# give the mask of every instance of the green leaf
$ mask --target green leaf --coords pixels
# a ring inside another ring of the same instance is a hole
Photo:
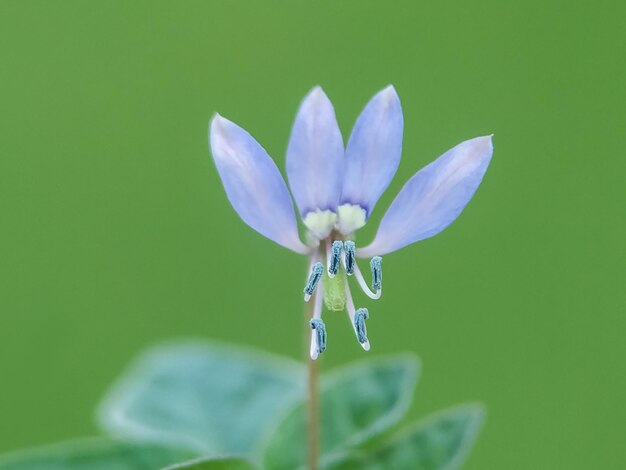
[[[234,457],[226,457],[224,458],[218,458],[200,459],[171,466],[161,470],[255,470],[256,467],[246,460]]]
[[[303,396],[304,371],[301,364],[259,352],[211,343],[191,343],[187,342],[161,346],[149,351],[140,358],[114,387],[100,408],[99,419],[103,428],[112,433],[138,440],[183,445],[205,454],[255,456],[262,435],[275,426],[276,419]]]
[[[134,444],[102,439],[83,439],[41,448],[16,452],[11,454],[0,456],[0,470],[151,470],[189,459],[196,456],[191,452],[155,444]]]
[[[326,459],[324,470],[383,470],[387,469],[402,470],[451,470],[459,468],[465,460],[480,430],[484,414],[482,405],[465,405],[437,413],[414,425],[407,428],[372,450],[366,451],[357,451],[352,455],[348,452]]]
[[[360,444],[383,432],[395,424],[404,416],[410,405],[419,370],[419,363],[415,357],[403,355],[380,360],[367,361],[343,367],[325,376],[322,381],[320,420],[320,446],[322,455]],[[306,404],[300,404],[290,412],[277,428],[265,452],[264,461],[265,467],[275,470],[293,470],[304,464],[307,455],[306,442],[306,427],[307,421]]]

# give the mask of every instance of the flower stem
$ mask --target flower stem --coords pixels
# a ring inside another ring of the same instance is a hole
[[[306,322],[305,323],[305,359],[307,363],[308,423],[307,438],[308,436],[308,466],[309,470],[317,470],[318,466],[319,442],[319,401],[318,378],[318,372],[317,361],[311,359],[309,352],[308,342],[310,337],[310,332],[309,321],[312,317],[313,313],[313,307],[315,303],[314,297],[307,303],[307,307],[305,311]]]

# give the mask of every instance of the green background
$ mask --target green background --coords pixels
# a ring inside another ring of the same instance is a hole
[[[334,103],[344,139],[368,98],[390,82],[401,96],[405,118],[404,153],[398,174],[359,239],[369,241],[386,207],[405,181],[418,169],[461,140],[494,132],[495,157],[480,189],[458,221],[439,236],[385,257],[385,296],[376,304],[359,295],[357,304],[370,307],[369,333],[375,355],[409,350],[420,354],[425,365],[412,413],[415,417],[461,401],[483,401],[488,408],[488,420],[467,469],[616,469],[624,467],[626,323],[624,227],[625,4],[599,1],[368,2],[364,1],[223,2],[33,1],[1,0],[0,5],[0,339],[0,451],[97,433],[91,413],[104,391],[137,352],[160,339],[192,336],[230,340],[300,358],[303,326],[301,291],[306,261],[259,236],[240,221],[227,202],[207,147],[207,122],[216,110],[243,126],[261,142],[282,168],[292,119],[303,95],[316,84],[322,85]],[[343,314],[326,314],[330,346],[320,363],[324,369],[364,356]]]

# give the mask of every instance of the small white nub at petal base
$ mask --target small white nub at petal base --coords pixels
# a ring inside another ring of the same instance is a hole
[[[346,203],[338,207],[337,226],[340,232],[345,235],[351,234],[365,225],[367,216],[365,209],[358,205]]]
[[[313,236],[319,240],[325,239],[331,232],[335,226],[337,219],[337,214],[330,210],[319,210],[307,213],[304,218],[303,222]]]

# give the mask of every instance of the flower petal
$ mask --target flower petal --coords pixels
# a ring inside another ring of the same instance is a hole
[[[287,187],[274,162],[256,140],[243,129],[216,113],[210,124],[210,145],[214,160],[229,200],[243,221],[258,232],[277,243],[298,253],[307,253],[311,250],[301,242],[298,235],[297,222],[292,202]]]
[[[366,106],[357,120],[349,140],[346,151],[346,166],[341,199],[341,204],[351,204],[358,205],[364,209],[369,217],[376,203],[391,181],[398,167],[401,156],[403,131],[403,117],[400,101],[394,87],[390,85],[375,95]]]
[[[318,210],[336,212],[341,190],[344,149],[342,136],[338,126],[332,104],[319,85],[313,89],[304,99],[300,106],[296,116],[287,150],[286,167],[289,184],[303,219],[309,213]]]
[[[442,231],[455,220],[470,200],[480,184],[490,162],[493,151],[491,136],[476,138],[463,142],[450,150],[415,174],[406,184],[392,203],[382,220],[375,238],[371,244],[357,251],[358,256],[367,257],[389,253],[410,244],[433,236]]]

